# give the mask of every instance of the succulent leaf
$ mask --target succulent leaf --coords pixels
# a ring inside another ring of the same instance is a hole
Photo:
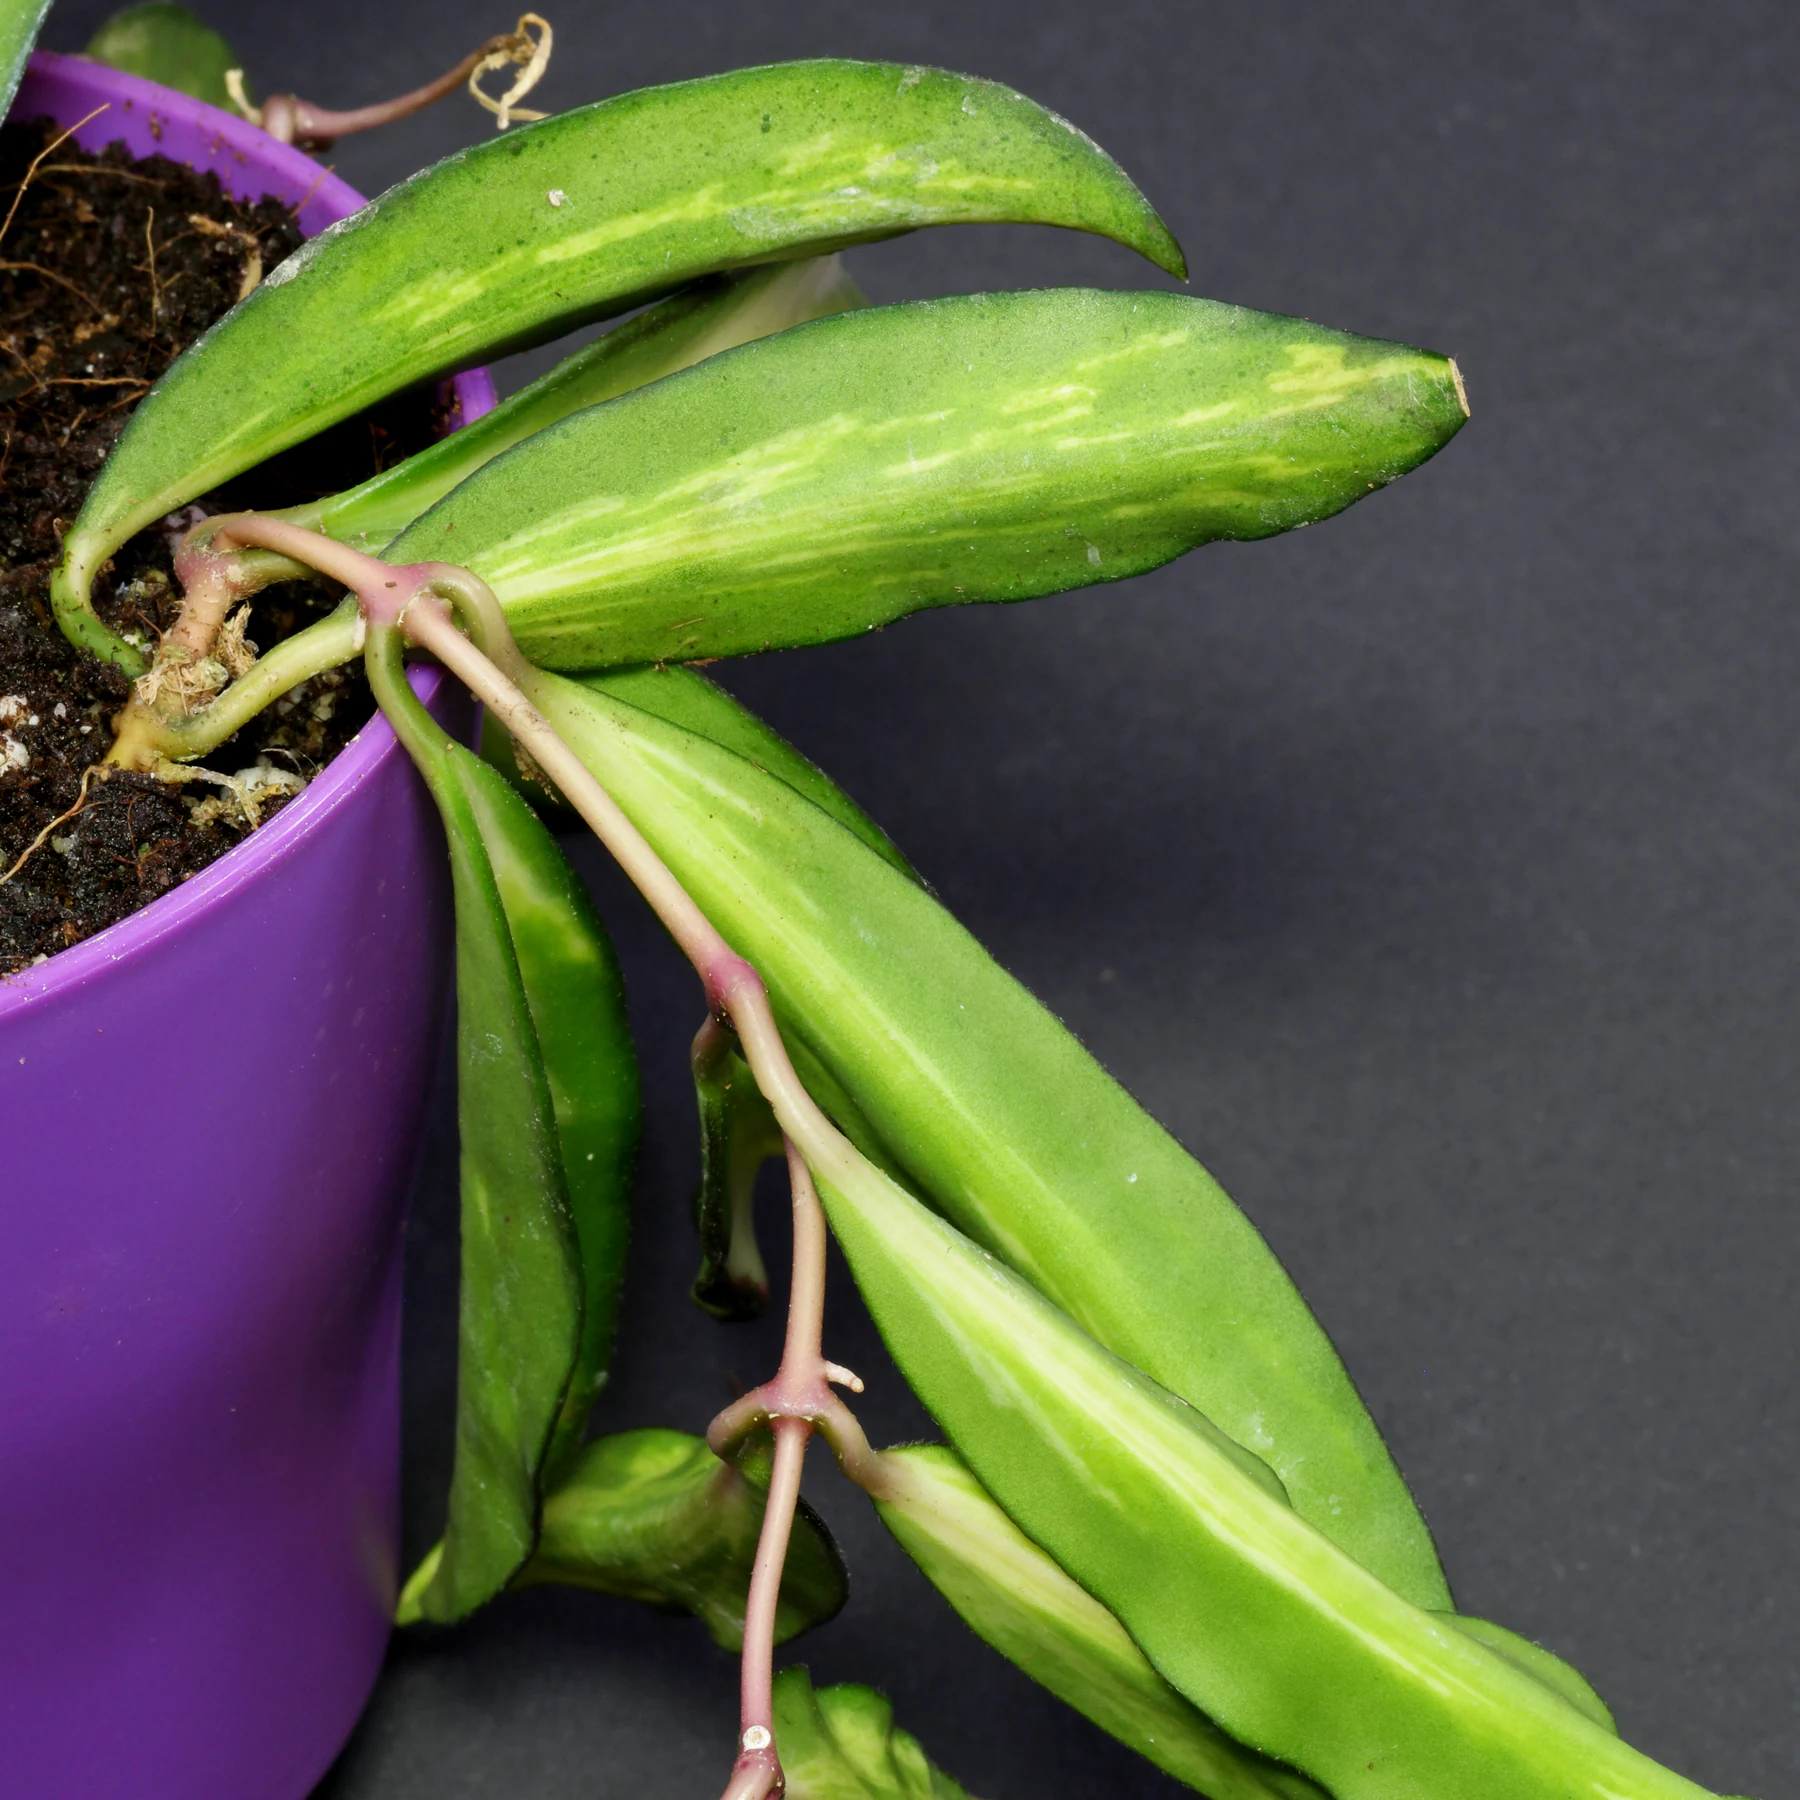
[[[1442,1609],[1451,1603],[1426,1526],[1327,1337],[1262,1238],[1216,1183],[931,896],[786,785],[718,746],[645,715],[595,686],[538,674],[531,697],[638,825],[732,944],[766,980],[804,1081],[859,1146],[1004,1260],[1108,1346],[1184,1398],[1279,1473],[1302,1517],[1418,1604]]]
[[[1213,1800],[1328,1800],[1314,1782],[1237,1744],[1161,1677],[1115,1618],[1013,1524],[955,1453],[944,1446],[916,1446],[883,1453],[877,1507],[884,1523],[971,1629],[1042,1685],[1157,1766]]]
[[[454,896],[461,1205],[456,1444],[445,1538],[408,1581],[398,1609],[399,1620],[460,1618],[505,1588],[536,1546],[544,1488],[578,1448],[610,1354],[622,1270],[639,1105],[636,1070],[614,955],[591,905],[541,823],[498,774],[442,732],[403,678],[396,635],[379,632],[367,660],[377,698],[427,782],[446,828]]]
[[[841,314],[757,341],[553,426],[485,466],[394,541],[390,560],[452,559],[478,572],[500,597],[521,647],[535,662],[565,670],[698,659],[843,639],[927,607],[1026,598],[1139,574],[1210,540],[1260,538],[1328,517],[1425,461],[1461,427],[1467,414],[1453,363],[1427,352],[1219,303],[1171,294],[1056,290],[910,303]]]
[[[517,1585],[570,1584],[696,1615],[719,1646],[733,1652],[741,1648],[745,1602],[767,1495],[768,1456],[753,1456],[736,1466],[719,1461],[700,1438],[665,1429],[642,1429],[589,1442],[546,1500],[537,1552],[518,1577]],[[847,1576],[839,1552],[818,1516],[802,1503],[796,1516],[777,1609],[776,1642],[784,1642],[835,1615],[847,1597]]]
[[[94,571],[135,530],[391,392],[620,313],[708,274],[819,253],[928,225],[999,220],[1053,224],[1111,235],[1179,274],[1181,254],[1147,203],[1110,157],[1056,116],[995,82],[887,63],[822,60],[756,68],[629,93],[532,124],[448,157],[309,241],[173,365],[138,406],[70,531],[52,593],[66,633],[129,669],[139,660],[91,611]]]
[[[223,110],[233,106],[225,77],[230,70],[242,70],[242,62],[226,39],[185,7],[168,0],[148,0],[145,4],[124,8],[103,21],[88,42],[84,54],[91,59],[186,94]]]
[[[815,1170],[834,1233],[895,1361],[983,1485],[1022,1530],[1117,1617],[1164,1678],[1242,1743],[1305,1773],[1339,1800],[1418,1800],[1444,1793],[1466,1800],[1704,1800],[1704,1790],[1630,1748],[1533,1675],[1435,1614],[1413,1606],[1336,1548],[1254,1475],[1196,1411],[1103,1348],[1025,1282],[855,1156],[839,1156]]]
[[[971,1800],[962,1786],[930,1762],[917,1739],[894,1724],[892,1704],[876,1690],[854,1683],[815,1690],[804,1664],[781,1671],[772,1686],[776,1748],[786,1775],[786,1800]]]
[[[586,890],[542,824],[505,781],[458,747],[456,766],[495,879],[523,986],[551,1100],[557,1145],[580,1254],[582,1277],[582,1335],[547,1463],[548,1479],[581,1446],[591,1408],[609,1369],[629,1238],[629,1208],[641,1120],[640,1086],[616,952]]]
[[[50,5],[50,0],[0,0],[0,120],[4,118],[11,105],[37,37]]]

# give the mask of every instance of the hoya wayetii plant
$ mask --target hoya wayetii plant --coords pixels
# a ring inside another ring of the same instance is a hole
[[[455,1622],[514,1586],[560,1581],[690,1610],[743,1664],[731,1797],[960,1794],[870,1689],[814,1689],[773,1651],[844,1604],[844,1565],[798,1485],[815,1434],[952,1608],[997,1651],[1156,1765],[1215,1800],[1672,1800],[1704,1791],[1628,1747],[1579,1673],[1503,1627],[1456,1613],[1427,1527],[1332,1347],[1271,1252],[1221,1189],[947,913],[884,834],[822,773],[687,663],[846,638],[931,606],[1021,599],[1125,578],[1213,540],[1258,538],[1327,518],[1433,456],[1468,416],[1456,365],[1433,353],[1166,291],[1048,290],[868,307],[837,251],[929,225],[1022,220],[1107,235],[1180,277],[1182,253],[1127,175],[1078,130],[1002,85],[924,67],[816,60],[676,83],[522,126],[397,187],[275,268],[141,403],[68,534],[53,596],[63,631],[134,678],[107,764],[182,779],[247,719],[317,672],[356,658],[444,818],[455,898],[463,1239],[456,1452],[444,1534],[398,1595],[397,1620]],[[704,1428],[587,1436],[617,1320],[639,1099],[618,974],[604,928],[528,796],[570,806],[602,840],[692,962],[702,987],[692,1061],[703,1150],[696,1302],[727,1319],[767,1299],[749,1195],[764,1161],[786,1164],[795,1242],[780,1366]],[[397,389],[626,313],[634,315],[481,421],[349,491],[286,511],[205,518],[180,548],[181,618],[153,647],[124,640],[93,609],[95,577],[131,534]],[[875,1449],[855,1420],[858,1381],[821,1339],[828,1232],[944,1444]],[[234,654],[262,587],[307,572],[342,584],[339,610],[253,660]],[[487,758],[443,731],[407,682],[408,651],[434,656],[486,708]]]

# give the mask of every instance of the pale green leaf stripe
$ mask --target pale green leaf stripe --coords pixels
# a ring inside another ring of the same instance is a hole
[[[1578,1670],[1540,1645],[1491,1621],[1462,1614],[1443,1614],[1457,1628],[1533,1676],[1608,1733],[1618,1735],[1617,1724],[1604,1700]]]
[[[487,461],[569,415],[765,335],[868,303],[836,255],[797,261],[701,282],[606,333],[485,415],[349,491],[314,504],[288,509],[281,515],[377,554],[393,537]]]
[[[443,558],[469,565],[495,588],[528,655],[567,670],[743,653],[846,637],[931,605],[1024,598],[1136,574],[1213,539],[1262,537],[1328,516],[1419,464],[1459,429],[1466,414],[1454,365],[1434,354],[1209,301],[1168,294],[1058,290],[914,303],[839,315],[750,344],[556,425],[490,463],[394,541],[393,560]]]
[[[1214,1800],[1328,1800],[1312,1782],[1237,1745],[1160,1676],[1118,1621],[1013,1524],[954,1453],[943,1446],[916,1446],[884,1453],[877,1509],[890,1531],[973,1631],[1042,1685],[1160,1768]]]
[[[1182,1396],[1276,1471],[1302,1515],[1403,1594],[1429,1608],[1452,1604],[1426,1527],[1333,1348],[1268,1246],[1218,1185],[930,895],[787,787],[733,755],[584,685],[541,673],[530,685],[533,700],[617,799],[726,936],[764,975],[806,1078],[821,1063],[918,1190],[1118,1353]]]
[[[886,834],[835,781],[723,689],[696,670],[676,666],[649,667],[590,677],[591,686],[685,731],[723,746],[789,787],[833,818],[909,879],[917,880],[916,872]]]
[[[1698,1800],[1705,1791],[1631,1749],[1530,1675],[1446,1620],[1411,1605],[1342,1553],[1223,1452],[1193,1410],[1103,1349],[1026,1283],[859,1159],[838,1155],[816,1169],[832,1227],[894,1360],[986,1488],[1021,1528],[1120,1620],[1163,1676],[1240,1742],[1303,1771],[1340,1800]]]
[[[621,95],[490,139],[402,183],[305,244],[174,364],[134,413],[72,531],[58,591],[59,613],[80,608],[100,560],[137,528],[287,446],[403,387],[611,315],[710,272],[791,258],[934,224],[1004,220],[1061,225],[1111,236],[1180,274],[1180,252],[1146,201],[1110,157],[1055,115],[998,83],[890,63],[820,60],[755,68]]]

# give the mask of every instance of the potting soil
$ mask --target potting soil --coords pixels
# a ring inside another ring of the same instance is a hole
[[[290,209],[275,200],[238,203],[208,175],[161,157],[133,161],[119,144],[93,156],[41,120],[0,126],[0,219],[13,212],[0,237],[0,978],[79,942],[165,893],[239,842],[251,825],[207,784],[173,785],[135,773],[83,778],[104,756],[129,685],[121,671],[68,644],[53,620],[48,589],[63,533],[136,403],[177,355],[302,241]],[[182,530],[203,513],[284,506],[346,488],[432,439],[434,395],[406,394],[277,458],[125,544],[96,585],[96,607],[111,624],[149,646],[173,620],[179,601],[171,557]],[[358,664],[306,682],[205,760],[228,774],[262,766],[308,779],[359,730],[373,708]],[[335,607],[342,593],[324,582],[279,584],[255,598],[248,637],[264,649]],[[49,836],[8,879],[19,857],[49,828]],[[277,794],[259,809],[264,822],[285,800]]]

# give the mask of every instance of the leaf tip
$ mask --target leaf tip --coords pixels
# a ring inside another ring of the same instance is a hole
[[[1452,357],[1446,359],[1448,370],[1462,415],[1466,419],[1472,416],[1464,378],[1456,359]]]

